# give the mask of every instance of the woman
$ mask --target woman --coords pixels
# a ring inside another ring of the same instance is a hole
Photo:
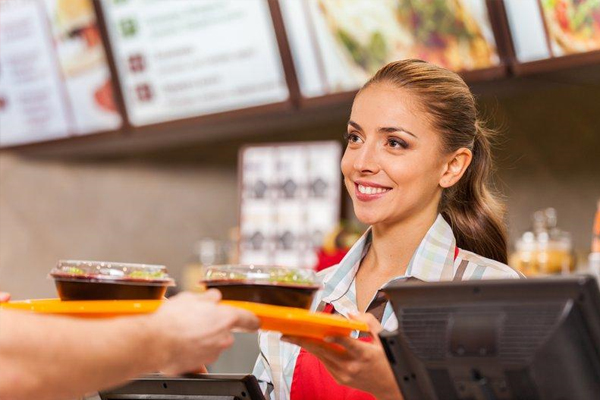
[[[346,187],[351,197],[357,219],[371,227],[338,265],[321,272],[323,290],[316,302],[317,309],[368,322],[373,336],[365,338],[329,338],[328,343],[299,338],[282,338],[276,333],[263,333],[260,338],[261,352],[254,373],[262,382],[265,390],[272,399],[312,400],[321,399],[402,399],[401,395],[377,337],[381,329],[396,330],[398,321],[378,289],[397,278],[414,278],[426,281],[503,278],[518,278],[519,274],[507,266],[506,230],[502,221],[503,209],[488,187],[488,177],[491,167],[490,133],[478,121],[474,98],[464,81],[455,73],[419,60],[402,60],[384,67],[356,94],[346,132],[347,146],[341,165]]]

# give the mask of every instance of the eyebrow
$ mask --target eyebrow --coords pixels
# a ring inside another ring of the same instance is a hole
[[[408,134],[418,139],[416,135],[409,131],[401,127],[380,127],[379,129],[378,127],[378,132],[382,133],[386,133],[403,132]],[[348,124],[349,125],[360,131],[363,131],[362,127],[358,124],[355,122],[349,119]]]

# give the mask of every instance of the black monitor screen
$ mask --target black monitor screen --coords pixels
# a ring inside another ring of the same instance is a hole
[[[198,375],[188,375],[180,377],[167,377],[159,375],[155,375],[144,377],[134,380],[119,388],[99,393],[101,400],[264,400],[257,381],[253,375],[223,375],[201,374]]]
[[[566,278],[452,282],[444,283],[402,282],[384,288],[398,318],[398,330],[392,333],[386,332],[381,335],[389,359],[400,387],[406,400],[424,399],[529,399],[600,399],[600,295],[597,282],[590,277],[574,276]]]

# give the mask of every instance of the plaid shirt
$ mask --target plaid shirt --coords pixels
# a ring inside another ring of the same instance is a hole
[[[440,214],[427,233],[410,260],[406,274],[390,280],[387,284],[397,279],[413,277],[428,282],[439,281],[518,278],[520,274],[506,265],[461,249],[455,258],[456,241],[451,228]],[[268,399],[285,400],[289,399],[295,365],[300,350],[298,346],[280,341],[281,334],[276,332],[261,332],[259,336],[260,353],[253,372],[260,382],[263,391]],[[327,303],[332,305],[337,313],[347,317],[350,312],[357,313],[357,306],[355,284],[355,277],[361,262],[370,247],[371,239],[370,228],[354,245],[338,265],[322,271],[318,274],[324,289],[318,293],[313,306],[313,310],[320,310]],[[385,330],[392,331],[397,330],[398,322],[389,303],[382,312],[381,323]],[[352,336],[357,337],[359,332],[354,332]]]

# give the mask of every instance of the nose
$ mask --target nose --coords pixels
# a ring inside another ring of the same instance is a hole
[[[377,158],[377,153],[376,148],[374,148],[375,143],[369,143],[367,142],[359,149],[354,160],[354,169],[359,172],[363,174],[376,174],[380,169],[380,167]]]

